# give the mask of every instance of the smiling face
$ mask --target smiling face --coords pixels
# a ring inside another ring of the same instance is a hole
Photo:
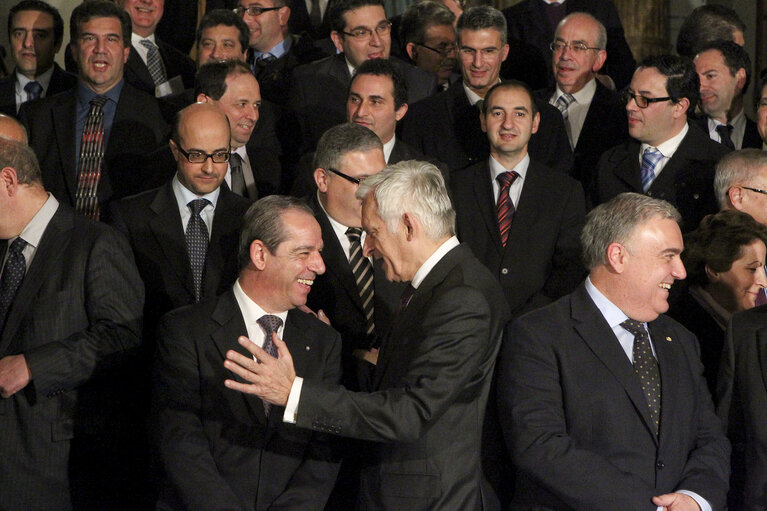
[[[343,32],[348,33],[331,32],[331,37],[337,50],[343,53],[354,68],[358,67],[367,60],[375,58],[389,59],[391,44],[391,33],[380,35],[374,30],[379,26],[386,23],[387,19],[383,7],[376,5],[369,5],[350,10],[343,14],[345,25]],[[369,38],[358,39],[347,34],[353,32],[359,29],[369,29],[372,33]]]
[[[470,30],[465,28],[459,35],[459,55],[463,80],[466,85],[481,97],[483,98],[489,88],[498,83],[501,65],[508,55],[509,47],[501,38],[501,33],[495,29]]]
[[[123,0],[119,3],[129,15],[131,19],[133,32],[142,37],[148,37],[154,33],[159,22],[162,17],[164,9],[164,0]]]
[[[527,154],[527,145],[532,134],[537,132],[540,118],[539,113],[533,114],[532,109],[531,99],[525,90],[518,87],[508,87],[504,85],[494,90],[490,97],[486,99],[486,114],[480,118],[483,131],[487,133],[493,157],[501,163],[505,164],[504,160],[514,161],[510,168]]]
[[[53,65],[54,57],[58,51],[61,43],[55,45],[54,30],[54,18],[48,13],[40,11],[28,10],[15,13],[11,26],[10,40],[13,58],[16,66],[16,70],[31,80],[48,70]]]
[[[606,51],[589,49],[584,52],[578,52],[566,47],[561,51],[552,53],[552,63],[554,75],[559,88],[566,93],[574,93],[580,91],[587,83],[591,81],[602,66],[606,58]],[[555,41],[572,44],[581,43],[590,48],[597,48],[598,27],[592,18],[584,16],[571,16],[567,21],[559,26],[555,35]]]
[[[767,280],[764,269],[766,248],[764,242],[757,239],[746,245],[741,247],[738,259],[734,261],[730,269],[725,272],[714,272],[707,268],[707,272],[710,283],[706,288],[718,303],[731,313],[737,312],[755,307],[757,298],[762,288],[767,287]]]
[[[130,50],[123,39],[121,21],[115,17],[96,17],[81,24],[79,39],[71,43],[73,57],[77,63],[80,77],[84,85],[97,94],[103,94],[112,88],[122,79],[124,65],[127,61]]]
[[[224,179],[228,168],[228,162],[214,163],[211,158],[207,158],[204,163],[192,163],[180,152],[179,147],[188,153],[195,152],[201,152],[210,154],[229,151],[229,131],[226,119],[218,110],[206,105],[193,105],[191,110],[183,111],[178,130],[179,136],[178,145],[174,140],[170,140],[170,147],[177,164],[177,176],[182,185],[197,195],[201,196],[212,192],[220,186]]]
[[[630,99],[626,105],[629,134],[635,139],[655,147],[671,138],[680,132],[686,122],[686,107],[689,103],[686,98],[682,98],[676,103],[668,100],[651,103],[645,108],[639,108],[634,100]],[[638,68],[634,73],[629,90],[635,94],[640,94],[648,98],[659,98],[668,96],[666,87],[667,77],[659,72],[655,67]]]
[[[414,43],[408,43],[407,51],[414,63],[420,68],[437,75],[440,84],[446,83],[455,71],[457,63],[457,51],[455,47],[456,37],[454,27],[450,25],[431,25],[425,31],[423,45],[418,45]]]
[[[241,48],[239,37],[240,33],[236,26],[219,25],[206,28],[202,31],[198,48],[198,67],[206,63],[232,59],[245,60],[245,49]]]
[[[394,87],[391,77],[382,75],[363,74],[355,77],[351,85],[347,101],[347,117],[349,121],[363,126],[376,133],[383,143],[390,141],[395,134],[396,124],[406,113],[408,107],[405,103],[396,110],[394,102]]]
[[[223,96],[215,103],[225,113],[229,120],[231,128],[231,142],[232,148],[237,148],[246,144],[250,138],[258,120],[261,97],[259,85],[255,77],[248,73],[228,75],[226,79],[227,88]]]
[[[249,29],[249,46],[260,52],[267,52],[283,40],[290,13],[290,8],[282,4],[280,9],[266,11],[256,16],[252,16],[246,12],[243,13],[243,20]],[[240,0],[238,6],[243,9],[251,7],[271,8],[279,6],[272,0],[260,0],[254,1]]]
[[[725,63],[722,53],[718,50],[712,49],[703,52],[697,55],[694,61],[701,85],[700,92],[700,99],[701,107],[708,116],[723,123],[728,122],[728,114],[734,98],[740,94],[746,78],[745,69],[739,69],[733,76]]]

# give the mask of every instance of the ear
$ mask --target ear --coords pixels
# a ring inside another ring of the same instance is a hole
[[[417,223],[414,217],[408,213],[404,213],[402,217],[402,221],[406,231],[406,237],[407,241],[413,241],[416,235],[417,227]]]
[[[277,11],[278,16],[278,20],[281,27],[286,27],[288,23],[291,14],[290,9],[291,8],[286,5],[282,7]]]
[[[178,150],[178,147],[174,141],[174,140],[170,139],[169,142],[169,146],[173,155],[175,161],[178,162],[179,160],[180,154]]]
[[[214,101],[211,97],[210,97],[205,94],[201,93],[197,95],[196,102],[199,103],[210,103]]]
[[[713,270],[707,265],[705,265],[705,270],[707,277],[710,282],[714,283],[719,281],[721,277],[720,273]]]
[[[738,90],[742,92],[746,81],[746,70],[743,68],[739,68],[735,75],[735,76],[737,83]]]
[[[481,108],[479,112],[479,117],[482,131],[487,134],[487,128],[485,115],[482,111]]]
[[[733,208],[740,211],[743,211],[743,207],[742,203],[744,194],[743,193],[743,188],[739,186],[732,186],[728,189],[727,194],[730,202]]]
[[[408,104],[406,103],[399,107],[400,108],[395,111],[395,119],[396,121],[400,121],[405,115],[408,109]]]
[[[625,246],[619,243],[615,242],[609,245],[607,249],[607,263],[614,273],[623,273],[626,263],[627,256],[629,255]]]
[[[501,51],[501,62],[505,61],[508,55],[509,51],[509,45],[505,43]]]
[[[77,45],[75,40],[73,39],[69,44],[70,48],[70,52],[72,57],[75,62],[79,67],[79,56],[77,50]]]
[[[249,252],[251,265],[252,263],[258,271],[262,271],[265,269],[267,260],[270,255],[268,250],[261,240],[255,240],[251,243]]]
[[[130,53],[131,44],[129,40],[126,46],[123,51],[123,64],[127,63],[128,58]]]
[[[607,54],[605,50],[599,50],[597,53],[596,59],[592,67],[592,72],[597,73],[601,69],[605,62]]]
[[[326,170],[321,168],[317,168],[314,172],[314,179],[319,191],[323,193],[327,193],[327,182],[328,176]]]
[[[674,104],[675,109],[674,113],[674,117],[678,119],[681,115],[686,117],[690,104],[689,99],[682,97],[678,102]]]
[[[411,60],[414,62],[416,61],[417,51],[417,47],[414,42],[409,42],[406,46],[406,51]]]
[[[344,52],[343,45],[343,35],[336,31],[332,31],[330,35],[332,41],[335,47],[338,52],[342,53]]]
[[[531,128],[531,133],[534,134],[538,132],[539,125],[540,121],[540,112],[537,112],[534,117]]]
[[[0,170],[0,191],[5,195],[9,197],[15,195],[18,185],[18,177],[16,171],[11,167],[5,167]]]

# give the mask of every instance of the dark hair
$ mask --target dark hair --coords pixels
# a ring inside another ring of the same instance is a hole
[[[449,25],[452,29],[455,18],[455,14],[442,3],[432,0],[423,0],[410,6],[401,16],[399,33],[401,42],[405,45],[410,42],[422,44],[425,39],[425,32],[432,26]]]
[[[457,36],[460,42],[460,34],[462,30],[467,30],[476,31],[490,29],[494,29],[500,32],[502,44],[507,44],[507,33],[508,35],[507,23],[503,13],[493,7],[486,5],[480,5],[465,10],[458,20],[456,28]]]
[[[531,115],[534,116],[539,113],[539,109],[532,92],[528,86],[525,83],[518,80],[506,80],[491,87],[486,94],[483,102],[481,108],[483,116],[487,114],[488,104],[492,94],[499,89],[518,89],[524,91],[529,97],[531,105]]]
[[[681,255],[684,264],[687,271],[687,281],[693,285],[704,285],[709,282],[706,273],[706,267],[716,272],[727,272],[732,266],[733,262],[739,258],[742,252],[742,248],[756,240],[760,240],[767,245],[767,227],[760,224],[749,215],[738,210],[728,209],[704,217],[698,228],[685,236],[685,249]]]
[[[8,15],[8,35],[11,36],[13,19],[16,14],[23,11],[35,11],[47,13],[52,16],[54,24],[53,27],[54,45],[60,45],[63,39],[63,19],[58,9],[41,0],[23,0],[11,8]]]
[[[656,55],[647,57],[639,64],[638,68],[655,68],[663,75],[667,77],[666,87],[667,93],[672,99],[676,103],[683,98],[687,98],[690,103],[687,111],[692,112],[698,104],[700,96],[700,80],[693,62],[690,58],[673,55]]]
[[[351,152],[365,152],[376,149],[382,149],[382,143],[378,136],[369,129],[354,123],[349,122],[334,126],[323,133],[318,142],[313,161],[313,168],[327,169],[332,167],[339,168],[342,157]]]
[[[290,196],[278,195],[270,195],[260,199],[251,205],[244,215],[240,237],[238,256],[239,270],[244,269],[250,262],[250,247],[254,240],[260,240],[273,255],[280,244],[285,241],[286,235],[282,218],[282,212],[293,209],[306,212],[313,217],[314,214],[310,206],[302,199]]]
[[[684,20],[678,34],[676,45],[677,54],[691,58],[698,53],[701,46],[710,41],[722,39],[733,41],[733,31],[738,30],[745,33],[747,27],[734,10],[719,4],[707,4],[695,8]]]
[[[227,89],[226,78],[231,75],[252,74],[249,66],[240,60],[235,59],[223,60],[225,61],[210,62],[202,65],[199,69],[195,77],[195,82],[194,95],[204,94],[215,100],[219,100],[225,93]]]
[[[196,33],[196,43],[198,48],[202,37],[202,34],[205,29],[212,28],[220,25],[236,27],[240,33],[238,39],[240,43],[242,52],[245,52],[249,46],[249,31],[248,27],[242,19],[235,13],[231,10],[227,9],[213,9],[204,15],[200,22],[199,26]]]
[[[327,15],[331,31],[337,31],[341,36],[345,28],[346,23],[343,16],[349,11],[368,6],[380,6],[385,11],[385,7],[382,0],[339,0],[338,2],[332,3],[331,7]]]
[[[72,41],[77,41],[80,36],[80,30],[82,25],[94,18],[115,18],[119,20],[121,25],[122,31],[123,44],[126,48],[131,44],[132,22],[127,12],[110,1],[104,0],[96,0],[83,2],[74,9],[70,18],[70,37]]]
[[[395,109],[399,109],[403,105],[407,103],[408,95],[407,83],[402,73],[387,59],[369,59],[360,65],[350,83],[347,93],[347,98],[356,78],[361,75],[366,75],[385,76],[391,78],[393,85],[393,96]]]
[[[41,172],[37,158],[33,150],[24,143],[0,137],[0,169],[7,167],[13,168],[17,175],[18,183],[28,185],[33,183],[42,184]]]
[[[701,46],[698,51],[698,55],[709,50],[717,50],[723,55],[724,62],[733,77],[741,67],[745,69],[746,77],[745,83],[741,91],[742,94],[747,90],[751,79],[751,60],[746,50],[741,46],[729,40],[715,40],[707,43]]]

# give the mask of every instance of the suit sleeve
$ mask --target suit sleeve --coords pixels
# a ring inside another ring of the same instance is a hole
[[[494,354],[500,340],[491,338],[491,309],[484,296],[476,289],[458,286],[435,300],[424,314],[420,329],[411,333],[423,338],[409,339],[408,369],[396,386],[372,393],[354,393],[343,388],[308,379],[304,381],[297,414],[297,424],[302,427],[330,431],[338,435],[380,442],[411,442],[420,438],[434,421],[438,420],[461,392],[474,381],[487,377],[490,369],[483,366],[483,361]],[[380,355],[385,358],[385,349],[395,349],[385,344]]]
[[[79,235],[95,237],[86,257],[83,274],[83,306],[89,323],[87,328],[60,339],[53,339],[24,353],[32,375],[36,391],[45,395],[67,391],[78,387],[95,375],[112,367],[121,360],[122,355],[140,345],[144,288],[135,265],[130,247],[122,235],[105,226],[101,226],[92,235],[82,231]]]

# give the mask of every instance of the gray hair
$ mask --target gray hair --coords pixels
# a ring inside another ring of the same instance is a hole
[[[590,270],[602,264],[607,264],[607,249],[611,243],[618,243],[626,245],[636,227],[654,218],[671,219],[679,223],[682,219],[677,210],[668,202],[637,193],[622,193],[593,209],[587,216],[586,224],[581,235],[581,242],[583,249],[583,259],[585,264]]]
[[[370,192],[374,193],[380,218],[385,222],[390,233],[395,233],[404,213],[408,213],[419,219],[428,237],[435,240],[455,234],[455,213],[443,177],[435,165],[423,161],[409,160],[388,166],[381,172],[363,179],[355,196],[363,201]]]
[[[507,44],[507,22],[502,12],[488,5],[480,5],[468,9],[459,17],[456,28],[457,37],[460,43],[460,35],[462,30],[467,30],[476,31],[488,29],[494,29],[499,31],[501,35],[501,41],[503,45]]]
[[[606,50],[607,40],[607,34],[605,26],[591,14],[584,12],[575,12],[563,18],[557,26],[555,33],[569,20],[578,17],[586,18],[595,23],[597,27],[596,46],[602,50]]]
[[[341,159],[349,152],[366,152],[370,150],[383,148],[382,142],[374,132],[362,126],[352,123],[345,123],[328,129],[319,140],[313,161],[313,168],[327,169],[331,167],[336,168],[340,165]]]
[[[23,143],[5,138],[0,137],[0,169],[7,167],[13,168],[17,175],[18,183],[26,185],[35,184],[42,185],[41,172],[37,158],[33,150]]]
[[[716,167],[714,182],[714,188],[720,208],[724,208],[728,206],[729,200],[728,192],[732,186],[740,184],[748,184],[763,169],[767,169],[767,153],[758,149],[753,148],[749,148],[729,153],[720,159]]]
[[[243,269],[250,263],[250,247],[254,240],[260,240],[272,254],[276,251],[278,247],[286,238],[282,215],[285,211],[293,209],[305,212],[313,216],[314,214],[310,206],[303,200],[292,196],[270,195],[260,199],[251,205],[244,215],[240,237],[238,256],[239,270]]]

